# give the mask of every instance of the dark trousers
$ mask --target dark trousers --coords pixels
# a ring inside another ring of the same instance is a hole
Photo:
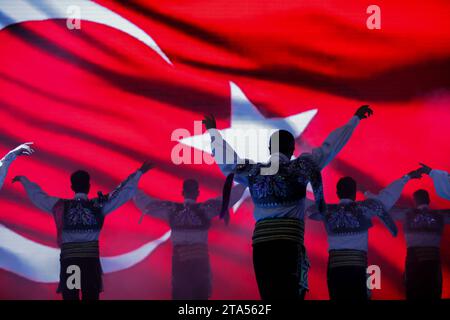
[[[368,301],[367,277],[366,268],[361,266],[339,266],[341,267],[328,268],[327,278],[330,300],[345,301]]]
[[[211,294],[211,271],[208,251],[206,246],[195,245],[191,246],[175,246],[172,261],[172,300],[208,300]]]
[[[299,263],[300,259],[299,246],[296,242],[287,240],[274,240],[253,244],[253,259],[254,269],[260,295],[262,300],[302,300],[305,294],[299,295],[299,271]]]
[[[99,300],[99,295],[102,290],[102,270],[99,258],[67,258],[61,260],[60,282],[58,292],[62,292],[63,300],[80,300],[80,289],[69,289],[67,282],[68,278],[74,275],[74,273],[67,273],[68,268],[71,266],[77,266],[80,270],[80,279],[82,300]]]
[[[441,299],[442,293],[442,274],[441,263],[439,259],[429,260],[422,260],[414,254],[413,250],[408,250],[405,268],[405,276],[406,298],[408,300],[437,300]]]

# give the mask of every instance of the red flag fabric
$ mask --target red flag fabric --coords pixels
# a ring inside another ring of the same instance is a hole
[[[173,130],[184,127],[194,135],[194,122],[207,113],[216,114],[219,129],[230,127],[230,81],[234,82],[265,117],[286,117],[313,109],[319,110],[299,139],[296,154],[320,145],[332,130],[346,123],[360,104],[371,104],[376,114],[361,123],[341,153],[323,172],[327,202],[336,202],[335,185],[340,176],[351,175],[366,189],[376,192],[423,162],[437,168],[449,171],[450,141],[450,41],[449,2],[444,0],[422,1],[377,1],[381,11],[381,30],[366,27],[368,1],[331,1],[205,0],[151,2],[134,0],[125,2],[98,0],[96,4],[113,12],[140,29],[152,38],[171,63],[142,41],[119,29],[84,18],[81,10],[81,29],[68,29],[66,19],[48,19],[15,23],[0,29],[0,153],[4,154],[20,142],[34,141],[37,152],[31,157],[22,157],[13,163],[0,196],[0,223],[10,230],[36,243],[56,248],[56,233],[53,217],[31,206],[21,186],[10,183],[15,175],[25,175],[53,196],[72,197],[68,175],[76,169],[87,169],[92,175],[92,197],[97,190],[110,191],[147,158],[155,163],[157,167],[142,178],[140,188],[157,198],[182,202],[181,188],[183,179],[196,177],[201,185],[200,201],[219,196],[224,179],[216,164],[174,164],[170,155],[178,142],[171,139]],[[254,223],[251,203],[248,199],[233,216],[228,227],[215,220],[209,238],[213,278],[213,299],[259,299],[252,265],[251,238]],[[123,270],[105,274],[103,299],[170,299],[171,263],[171,243],[166,241],[141,262]],[[138,224],[140,213],[131,201],[107,217],[100,239],[102,256],[114,256],[127,253],[165,234],[170,228],[162,221],[148,217]],[[370,232],[369,264],[378,264],[381,270],[381,289],[373,291],[373,299],[403,299],[403,272],[406,249],[402,229],[395,239],[377,222]],[[311,261],[309,299],[328,299],[326,281],[327,243],[323,225],[307,221],[306,245]],[[58,299],[56,284],[33,281],[4,269],[0,269],[0,299]],[[449,208],[449,203],[437,197],[430,178],[407,184],[400,203],[411,206],[411,193],[419,187],[430,191],[434,208]],[[450,298],[450,232],[446,228],[442,248],[444,284],[443,298]],[[35,6],[30,8],[50,17],[54,9],[52,2],[24,1]],[[0,2],[0,23],[13,19]]]

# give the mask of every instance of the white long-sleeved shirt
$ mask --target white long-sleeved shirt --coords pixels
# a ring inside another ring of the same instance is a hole
[[[222,204],[222,197],[213,198],[201,203],[197,203],[193,200],[186,198],[182,206],[175,202],[159,200],[149,196],[141,190],[138,190],[133,199],[136,206],[140,209],[142,213],[164,220],[170,224],[171,216],[177,213],[176,210],[182,210],[186,219],[196,219],[195,215],[190,216],[188,209],[190,205],[198,205],[201,211],[206,214],[206,219],[210,220],[219,215]],[[198,229],[194,228],[190,229],[178,229],[174,228],[171,232],[171,240],[174,245],[199,244],[207,244],[208,238],[208,229]],[[231,190],[229,207],[231,208],[235,203],[239,201],[246,187],[242,185],[237,185]],[[191,220],[187,224],[194,224]]]
[[[448,172],[442,170],[438,170],[434,169],[430,172],[430,176],[433,180],[436,192],[439,196],[445,199],[450,200],[450,176]]]
[[[2,188],[5,179],[9,168],[11,164],[16,158],[17,156],[13,153],[9,152],[4,158],[0,160],[0,189]]]
[[[318,167],[322,169],[331,162],[347,143],[360,120],[357,116],[353,116],[347,124],[333,131],[326,139],[321,146],[312,150],[311,154],[303,153],[300,157],[304,156],[311,157]],[[245,160],[240,158],[233,148],[223,139],[220,133],[217,129],[209,129],[209,133],[212,139],[211,145],[216,162],[225,176],[236,170],[237,165],[245,163]],[[271,208],[261,208],[255,207],[254,212],[254,219],[258,221],[269,218],[280,217],[294,217],[300,219],[304,219],[305,203],[304,197],[294,205],[288,206],[282,206]],[[241,184],[248,186],[248,179],[246,175],[235,174],[235,181]],[[273,154],[269,162],[283,161],[275,158],[284,156],[280,154]]]
[[[424,213],[424,217],[420,223],[436,223],[438,220],[434,220],[433,216],[440,217],[441,215],[443,226],[450,224],[450,210],[433,210],[427,205],[420,205],[416,209],[410,208],[402,208],[394,207],[390,212],[391,216],[396,220],[401,221],[404,227],[404,231],[407,248],[414,247],[433,247],[440,248],[442,237],[442,232],[430,232],[417,230],[413,231],[409,231],[404,225],[412,222],[408,220],[408,213]],[[430,217],[432,221],[429,221]]]
[[[329,250],[337,250],[348,249],[364,251],[368,252],[368,230],[355,233],[336,235],[329,232],[327,227],[327,235]],[[378,201],[382,204],[385,211],[389,211],[398,200],[405,185],[411,179],[407,176],[405,176],[395,181],[385,188],[377,195],[367,192],[365,194],[366,199],[373,199]],[[308,210],[308,213],[312,213],[309,217],[314,220],[322,221],[326,224],[324,216],[314,210]],[[367,210],[362,210],[366,217],[371,219],[379,214],[373,210],[370,210],[372,204],[368,203]],[[395,236],[396,234],[396,228],[392,221],[385,221],[382,218],[382,221]],[[339,204],[344,204],[353,203],[354,201],[350,199],[341,199]],[[365,207],[365,201],[360,202],[362,209]]]
[[[137,186],[140,178],[142,176],[142,172],[138,170],[131,175],[114,190],[109,195],[107,199],[103,203],[101,209],[101,213],[105,216],[121,206],[133,197],[137,190]],[[21,180],[21,181],[31,202],[40,209],[53,215],[55,215],[55,205],[63,199],[51,196],[44,192],[40,186],[24,177]],[[76,242],[94,241],[98,240],[100,231],[74,232],[60,230],[61,234],[61,243]],[[88,200],[87,194],[81,193],[76,193],[73,200]]]

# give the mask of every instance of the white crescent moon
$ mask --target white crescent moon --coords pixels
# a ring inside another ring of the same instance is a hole
[[[56,248],[43,245],[28,239],[0,224],[0,268],[30,280],[43,283],[54,283],[59,281],[60,266],[59,261],[60,250]],[[167,231],[164,235],[157,239],[149,242],[135,250],[125,254],[109,257],[102,257],[101,260],[103,271],[109,273],[123,270],[131,267],[142,261],[148,256],[160,245],[170,238],[171,231]]]
[[[121,16],[110,10],[94,2],[86,0],[0,0],[0,31],[10,25],[30,21],[40,21],[52,19],[65,19],[74,18],[69,16],[68,8],[72,6],[76,6],[80,9],[81,19],[105,25],[122,31],[142,42],[153,50],[169,64],[173,64],[150,36],[137,26]]]
[[[52,19],[63,19],[74,18],[69,16],[68,10],[69,6],[76,6],[80,9],[81,19],[105,25],[123,32],[142,42],[154,51],[166,62],[172,67],[172,63],[151,37],[136,25],[112,11],[94,2],[85,0],[0,0],[0,31],[8,26],[29,21],[42,21]],[[33,281],[47,283],[59,282],[59,256],[60,250],[34,242],[16,233],[0,224],[0,269],[6,270]],[[129,268],[144,260],[148,256],[161,244],[170,238],[170,230],[161,237],[146,244],[131,252],[117,256],[101,258],[103,269],[105,273],[115,272]]]

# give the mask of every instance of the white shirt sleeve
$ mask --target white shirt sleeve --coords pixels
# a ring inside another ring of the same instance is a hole
[[[24,187],[29,198],[34,205],[45,212],[52,213],[53,208],[60,199],[59,198],[50,196],[42,190],[40,186],[33,182],[29,181],[27,177],[23,177],[20,181]]]
[[[113,191],[109,194],[108,198],[103,205],[102,211],[104,215],[108,214],[121,206],[131,199],[135,194],[137,190],[138,183],[143,173],[139,170],[132,174],[124,181]]]
[[[322,169],[331,162],[347,143],[357,125],[359,124],[360,120],[357,116],[353,116],[347,124],[333,131],[326,139],[321,146],[312,150],[312,155],[315,162],[318,166]]]
[[[433,180],[436,192],[439,196],[445,199],[450,200],[450,175],[446,171],[440,170],[433,170],[430,172],[430,176]]]
[[[165,220],[168,220],[169,216],[169,212],[173,206],[172,202],[155,199],[151,197],[141,190],[138,190],[133,198],[135,204],[142,213],[142,214],[146,214],[151,216]]]
[[[389,212],[389,213],[394,220],[399,221],[404,221],[406,217],[406,213],[411,209],[397,207],[393,206]]]
[[[224,175],[227,176],[235,170],[238,164],[244,164],[246,159],[241,159],[232,147],[225,141],[220,133],[217,129],[209,129],[208,131],[211,137],[211,148],[215,159],[217,164]],[[245,174],[235,174],[234,180],[239,183],[245,185],[243,186],[248,186],[248,180]]]
[[[0,189],[1,189],[4,183],[9,167],[14,160],[16,159],[16,155],[13,153],[8,153],[4,158],[0,160]]]
[[[386,211],[390,211],[392,207],[393,207],[400,197],[404,187],[410,179],[410,177],[406,175],[401,178],[393,182],[385,188],[377,195],[375,195],[369,192],[365,193],[366,198],[371,199],[371,198],[379,200],[383,205]]]

